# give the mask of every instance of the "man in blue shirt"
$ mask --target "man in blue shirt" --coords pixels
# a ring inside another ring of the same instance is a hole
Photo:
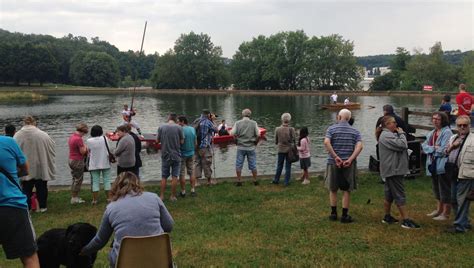
[[[195,124],[198,125],[197,136],[198,134],[198,151],[195,158],[194,167],[194,177],[197,179],[201,178],[203,170],[205,176],[207,180],[208,185],[216,183],[211,181],[212,171],[211,167],[212,163],[212,151],[211,149],[212,139],[215,133],[217,133],[217,129],[212,120],[215,119],[213,114],[211,114],[209,110],[203,110],[201,117],[195,121]]]
[[[22,192],[19,185],[18,172],[25,176],[28,170],[28,166],[24,155],[20,148],[13,138],[4,136],[0,136],[0,217],[0,243],[3,247],[7,259],[13,259],[20,258],[25,267],[39,267],[39,262],[37,254],[37,246],[35,240],[35,235],[28,211],[27,198]]]
[[[191,196],[195,196],[195,179],[193,175],[194,169],[194,165],[193,158],[195,153],[195,149],[197,144],[197,136],[194,127],[188,126],[188,122],[186,116],[178,116],[178,124],[183,128],[184,138],[184,142],[181,146],[181,158],[180,179],[181,191],[180,196],[184,198],[186,194],[185,187],[185,174],[186,170],[190,178],[191,190]]]
[[[357,167],[356,166],[356,159],[363,148],[360,132],[347,123],[351,117],[351,112],[347,109],[342,109],[338,115],[338,122],[327,129],[326,136],[324,140],[324,144],[328,154],[326,174],[326,186],[330,192],[330,200],[331,212],[329,219],[333,221],[337,220],[337,190],[343,191],[342,206],[343,207],[341,221],[343,223],[350,223],[354,220],[348,214],[350,199],[350,192],[356,188],[356,183],[355,179]]]

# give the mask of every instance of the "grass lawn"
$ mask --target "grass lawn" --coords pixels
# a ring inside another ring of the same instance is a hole
[[[256,187],[247,182],[241,187],[235,187],[232,183],[226,182],[210,187],[202,186],[197,189],[198,195],[195,199],[189,196],[174,203],[165,202],[175,220],[175,227],[171,234],[174,260],[179,267],[238,267],[337,266],[369,266],[474,267],[474,236],[472,231],[461,235],[445,234],[444,230],[451,222],[436,222],[424,215],[433,210],[435,203],[431,193],[431,183],[429,177],[406,181],[409,215],[423,227],[419,230],[406,230],[397,225],[385,225],[380,222],[383,216],[383,185],[378,183],[378,176],[363,173],[359,178],[359,189],[353,193],[350,213],[356,220],[351,224],[342,224],[338,222],[330,222],[327,218],[329,212],[328,195],[321,178],[312,178],[311,185],[304,186],[296,182],[286,188],[269,184],[268,180],[261,181],[261,185]],[[81,221],[89,222],[97,226],[100,222],[105,205],[104,201],[94,208],[88,204],[69,206],[69,193],[65,191],[50,192],[48,213],[31,215],[38,235],[53,227],[65,227],[70,224]],[[99,252],[95,267],[108,267],[106,248]],[[0,267],[19,267],[20,261],[7,261],[0,250]],[[158,186],[149,186],[146,190],[158,192]],[[84,190],[82,195],[90,201],[90,196]],[[396,208],[393,214],[398,217]]]

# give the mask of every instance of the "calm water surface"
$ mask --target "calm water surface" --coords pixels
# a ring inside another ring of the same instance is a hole
[[[135,103],[138,113],[134,118],[141,126],[143,133],[155,133],[160,125],[164,124],[169,113],[185,114],[191,122],[195,119],[203,108],[207,108],[219,115],[219,119],[225,119],[230,126],[239,119],[242,109],[249,108],[253,111],[252,117],[260,126],[267,129],[267,141],[262,142],[257,149],[258,156],[257,166],[259,174],[274,174],[277,153],[273,134],[275,127],[280,125],[280,117],[283,112],[290,112],[292,116],[292,126],[299,128],[307,126],[310,130],[312,171],[323,171],[325,166],[326,153],[322,144],[326,128],[335,121],[336,112],[319,109],[320,105],[328,102],[328,96],[255,96],[175,95],[160,95],[156,96],[140,95],[135,98]],[[124,104],[130,102],[130,94],[120,95],[52,95],[46,102],[32,103],[0,104],[0,112],[3,116],[0,120],[2,131],[6,124],[13,123],[20,129],[22,117],[29,114],[39,117],[38,127],[48,133],[56,143],[56,153],[57,179],[49,184],[68,185],[71,180],[67,162],[68,156],[67,139],[74,130],[75,123],[84,122],[91,126],[97,124],[101,125],[105,131],[113,131],[122,121],[120,113]],[[381,114],[383,104],[391,103],[396,109],[405,106],[415,110],[432,111],[439,107],[440,98],[434,97],[351,97],[351,101],[362,103],[361,109],[352,111],[356,120],[354,125],[362,134],[364,149],[357,161],[360,168],[367,168],[369,156],[375,152],[374,128],[376,120]],[[234,176],[236,148],[234,144],[224,147],[214,146],[215,163],[215,172],[218,177]],[[146,181],[159,180],[161,175],[161,165],[160,154],[147,154],[145,150],[141,152],[143,161],[142,179]],[[410,122],[428,124],[430,118],[418,117],[410,117]],[[245,165],[243,175],[251,175]],[[293,170],[299,170],[299,164],[293,164]],[[89,181],[89,174],[84,180]]]

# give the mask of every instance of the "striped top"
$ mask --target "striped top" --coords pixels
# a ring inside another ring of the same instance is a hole
[[[343,121],[332,125],[327,129],[326,138],[330,139],[332,147],[337,155],[343,160],[347,160],[352,154],[354,150],[357,143],[361,141],[361,135],[359,131],[353,127],[349,125],[347,121]],[[327,158],[328,164],[335,164],[335,161],[329,153]]]

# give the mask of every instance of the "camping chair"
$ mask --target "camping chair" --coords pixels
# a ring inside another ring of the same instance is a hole
[[[171,245],[169,234],[164,233],[159,235],[135,237],[126,236],[122,239],[120,248],[116,263],[116,268],[128,268],[133,267],[150,268],[173,267]]]

